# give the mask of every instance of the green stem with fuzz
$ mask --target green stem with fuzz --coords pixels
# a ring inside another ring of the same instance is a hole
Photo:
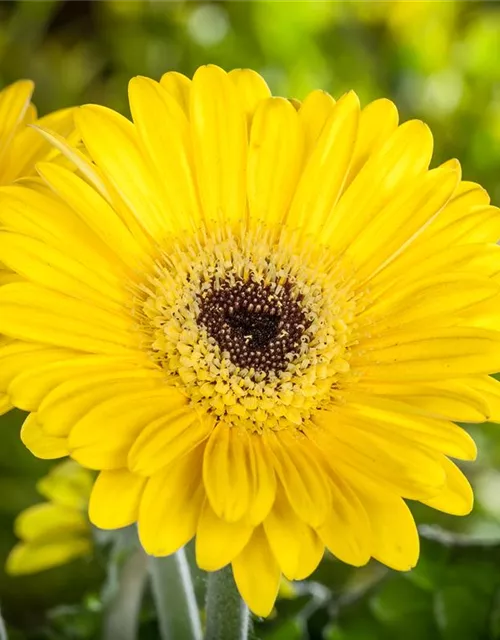
[[[248,608],[239,595],[230,565],[218,571],[209,574],[207,590],[206,607],[206,633],[205,640],[247,640],[250,627],[250,617]]]
[[[136,640],[138,632],[139,620],[143,594],[147,576],[147,568],[146,557],[142,549],[138,549],[129,556],[121,569],[118,581],[118,587],[105,615],[103,633],[103,640]]]
[[[162,640],[202,640],[202,633],[200,619],[189,566],[184,549],[181,549],[177,552],[169,556],[160,558],[149,557],[149,570],[151,578],[153,594],[157,611],[161,636]]]

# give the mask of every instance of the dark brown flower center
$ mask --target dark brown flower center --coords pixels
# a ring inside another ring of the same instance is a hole
[[[222,352],[227,352],[232,363],[242,368],[264,373],[283,371],[298,353],[302,339],[309,325],[304,311],[301,306],[301,297],[293,294],[293,289],[290,283],[276,284],[265,284],[256,282],[251,278],[247,280],[239,279],[234,282],[220,282],[212,281],[209,289],[200,296],[200,312],[197,319],[198,324],[206,329],[208,334],[217,344]]]

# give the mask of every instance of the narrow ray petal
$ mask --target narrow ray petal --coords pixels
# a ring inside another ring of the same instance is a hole
[[[172,219],[178,228],[190,232],[198,227],[202,219],[195,182],[189,125],[186,115],[172,96],[159,84],[147,78],[138,77],[131,80],[129,87],[129,95],[132,114],[139,136],[139,141],[150,158],[162,191],[162,197],[165,203],[165,215]]]
[[[37,419],[36,414],[32,413],[25,420],[21,429],[21,439],[24,445],[37,457],[43,459],[56,459],[69,455],[69,451],[67,442],[67,438],[49,436],[44,433]]]
[[[262,100],[271,97],[271,93],[265,81],[261,75],[250,69],[236,69],[228,72],[228,77],[235,86],[238,94],[243,104],[247,117],[248,124],[250,125],[257,107]]]
[[[68,445],[71,451],[71,457],[87,467],[104,470],[120,469],[126,466],[129,452],[137,436],[149,423],[172,410],[172,405],[179,406],[179,393],[173,389],[163,388],[146,390],[130,392],[126,395],[110,396],[89,410],[73,427],[68,438]],[[113,437],[103,437],[103,433],[110,433]]]
[[[251,127],[248,158],[248,199],[250,220],[272,226],[279,225],[284,219],[295,189],[302,163],[303,140],[297,113],[287,100],[280,98],[273,98],[261,102],[255,114]]]
[[[338,101],[323,129],[305,167],[287,217],[287,223],[292,228],[305,229],[307,234],[316,234],[321,230],[341,195],[351,160],[357,131],[359,115],[359,100],[354,92],[350,92]]]
[[[203,475],[206,492],[215,513],[221,518],[230,522],[235,522],[241,519],[247,512],[253,497],[252,461],[250,457],[250,446],[248,432],[243,428],[231,427],[226,424],[219,424],[212,433],[206,447],[203,468]]]
[[[118,469],[109,471],[101,471],[94,484],[89,503],[89,516],[92,523],[102,529],[117,529],[131,525],[137,520],[139,505],[147,479],[135,475],[126,469]]]
[[[156,556],[170,555],[186,544],[194,536],[205,496],[201,476],[201,466],[204,447],[199,447],[171,464],[148,480],[141,501],[139,512],[138,529],[140,541],[147,553]]]
[[[270,433],[265,434],[266,440],[274,455],[274,461],[276,472],[285,490],[288,499],[292,507],[303,520],[313,526],[319,526],[327,516],[331,499],[328,480],[322,469],[318,466],[313,443],[305,436],[290,434],[287,430],[276,434]]]
[[[430,131],[426,125],[419,121],[408,121],[396,129],[386,141],[368,160],[346,190],[325,226],[322,241],[330,245],[332,251],[342,252],[357,235],[382,208],[405,184],[426,171],[432,155],[433,141]]]
[[[253,526],[242,520],[233,522],[229,522],[218,517],[213,510],[209,503],[206,499],[197,525],[196,536],[196,560],[199,567],[206,571],[217,571],[233,561],[236,556],[240,554],[242,550],[248,542],[253,531]]]
[[[109,109],[95,105],[88,105],[79,109],[75,115],[75,122],[89,152],[121,199],[129,208],[136,218],[154,238],[159,239],[176,226],[165,216],[161,206],[161,200],[158,187],[141,154],[134,125],[124,117]]]
[[[183,109],[187,116],[189,116],[190,95],[191,87],[191,80],[182,74],[174,71],[171,71],[166,73],[161,77],[160,84],[177,102],[182,109]]]
[[[246,218],[246,175],[247,129],[245,112],[236,92],[236,88],[223,70],[212,65],[199,68],[193,77],[190,100],[190,114],[192,126],[193,147],[198,185],[205,217],[211,223],[216,221],[221,224],[234,224]]]
[[[186,406],[178,407],[184,400],[180,396],[178,405],[172,404],[171,410],[149,424],[142,431],[134,443],[128,455],[128,466],[134,473],[151,476],[176,458],[184,455],[196,447],[209,436],[214,427],[214,421],[211,416],[204,415],[195,411],[192,407]]]
[[[391,568],[400,571],[408,571],[416,565],[419,557],[419,536],[413,517],[408,507],[401,498],[380,492],[375,484],[357,485],[356,489],[369,519],[372,533],[372,554],[374,558]]]
[[[262,527],[258,527],[249,542],[238,557],[232,563],[233,573],[239,592],[254,614],[267,617],[271,611],[277,596],[281,575],[278,565],[271,551]],[[258,580],[254,579],[258,575]]]
[[[299,110],[299,118],[304,131],[305,145],[305,149],[306,155],[309,155],[316,144],[326,123],[330,118],[336,102],[326,91],[316,90],[308,94],[301,106]]]

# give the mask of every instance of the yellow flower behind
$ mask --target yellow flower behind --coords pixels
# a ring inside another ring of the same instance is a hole
[[[133,78],[129,90],[133,122],[104,107],[88,105],[74,115],[85,153],[46,133],[77,171],[46,162],[37,165],[46,187],[21,188],[5,197],[1,211],[0,256],[23,280],[0,287],[0,331],[12,341],[0,350],[2,388],[15,406],[31,412],[22,429],[22,440],[36,456],[52,458],[68,455],[86,467],[101,471],[90,497],[90,518],[99,528],[118,528],[137,522],[142,545],[150,555],[170,555],[196,535],[197,563],[210,572],[231,564],[239,592],[256,614],[270,613],[282,578],[303,579],[316,568],[326,547],[341,560],[359,567],[372,557],[397,570],[409,570],[417,562],[420,540],[405,498],[454,514],[468,514],[473,500],[470,484],[450,459],[474,460],[475,443],[454,421],[500,420],[499,383],[487,375],[500,369],[500,247],[500,215],[481,186],[463,181],[456,159],[429,170],[434,143],[428,127],[418,120],[399,124],[395,104],[382,98],[362,108],[353,91],[336,100],[322,91],[311,92],[302,103],[272,96],[261,76],[249,70],[224,71],[210,65],[199,69],[192,79],[168,72],[159,83],[144,77]]]
[[[40,126],[65,136],[69,135],[74,129],[72,108],[60,110],[38,119],[36,108],[31,102],[34,85],[32,81],[26,80],[20,80],[0,91],[0,185],[12,184],[17,179],[36,175],[35,165],[38,161],[51,159],[58,154],[57,150],[44,139],[31,125]]]
[[[21,178],[36,176],[35,165],[39,160],[48,160],[57,156],[59,152],[43,138],[31,125],[41,126],[62,135],[68,135],[74,130],[73,117],[73,109],[60,110],[41,118],[37,120],[37,112],[35,106],[30,102],[34,88],[33,82],[26,80],[20,80],[0,91],[0,185],[7,185]],[[3,266],[0,255],[0,285],[18,278]],[[0,415],[12,408],[7,395],[0,391]],[[0,345],[6,342],[0,339]]]
[[[11,550],[6,563],[6,572],[12,575],[20,575],[34,573],[66,563],[78,557],[89,555],[92,549],[90,525],[87,514],[88,502],[93,480],[92,473],[71,460],[59,464],[37,483],[37,489],[48,501],[28,508],[17,517],[15,524],[15,532],[21,541]]]

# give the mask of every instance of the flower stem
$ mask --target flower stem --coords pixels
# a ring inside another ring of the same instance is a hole
[[[209,574],[207,591],[206,608],[206,633],[205,640],[247,640],[250,627],[250,620],[249,611],[239,594],[233,576],[231,566],[230,565],[218,571]]]
[[[7,634],[3,619],[1,613],[0,614],[0,640],[7,640]]]
[[[118,588],[105,616],[103,634],[104,640],[134,640],[138,637],[139,617],[147,574],[146,557],[141,548],[132,553],[125,562],[120,572]]]
[[[169,556],[160,558],[149,557],[149,569],[152,581],[152,588],[158,616],[161,636],[162,640],[202,640],[201,625],[189,566],[184,549],[181,549],[177,552]]]

